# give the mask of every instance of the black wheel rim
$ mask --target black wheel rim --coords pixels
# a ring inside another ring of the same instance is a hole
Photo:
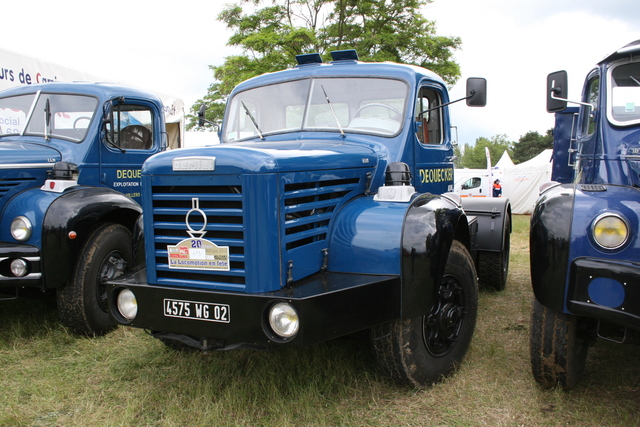
[[[434,356],[442,356],[452,349],[457,341],[464,320],[464,316],[466,312],[465,307],[464,293],[461,285],[454,277],[445,277],[442,282],[438,290],[436,297],[436,302],[430,314],[423,317],[423,339],[426,347],[430,354]]]
[[[107,297],[107,291],[106,282],[119,276],[124,273],[126,266],[126,262],[122,254],[118,251],[111,251],[104,259],[99,269],[96,289],[96,293],[98,304],[102,310],[106,312],[108,310]]]

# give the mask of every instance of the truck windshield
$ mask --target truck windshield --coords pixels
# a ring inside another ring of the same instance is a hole
[[[30,94],[0,98],[0,135],[27,135],[58,138],[69,140],[75,142],[81,142],[84,138],[97,108],[97,99],[89,96],[42,93]]]
[[[250,89],[236,94],[230,101],[224,124],[223,141],[227,142],[263,136],[267,134],[303,131],[321,131],[365,133],[386,136],[396,135],[401,130],[408,89],[407,84],[399,80],[376,78],[314,78],[286,82]]]
[[[640,123],[640,62],[630,62],[613,67],[610,71],[610,76],[609,80],[611,96],[608,99],[608,116],[610,121],[614,124],[623,126],[636,124]]]

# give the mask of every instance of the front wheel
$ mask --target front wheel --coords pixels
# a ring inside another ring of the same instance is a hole
[[[589,342],[580,318],[547,308],[534,299],[531,317],[530,328],[530,353],[532,372],[536,381],[546,387],[559,387],[569,389],[576,385],[584,370]]]
[[[60,317],[63,324],[76,334],[93,336],[104,335],[116,326],[108,314],[106,282],[121,275],[132,263],[132,239],[131,234],[127,228],[119,224],[104,224],[96,229],[84,245],[78,257],[71,279],[64,288],[58,290],[57,300]]]
[[[464,357],[471,341],[477,316],[478,288],[473,261],[467,250],[461,243],[454,241],[449,254],[443,277],[436,292],[436,301],[427,315],[409,319],[398,319],[373,328],[372,333],[373,348],[378,364],[384,373],[398,383],[418,387],[424,387],[439,381],[453,372]]]

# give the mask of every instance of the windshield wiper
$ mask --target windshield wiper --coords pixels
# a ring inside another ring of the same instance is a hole
[[[324,94],[328,104],[335,119],[338,127],[340,131],[342,137],[345,138],[345,134],[340,124],[336,114],[327,94],[323,86],[321,84],[321,88]]]
[[[45,103],[44,114],[45,125],[44,128],[44,136],[45,140],[50,141],[49,131],[51,122],[51,111],[49,98],[47,98]]]
[[[243,101],[241,101],[241,103],[244,109],[247,116],[249,116],[249,117],[261,140],[265,139],[260,128],[259,127],[255,119]]]
[[[633,76],[629,76],[634,82],[640,86],[640,81],[639,81],[635,78]]]

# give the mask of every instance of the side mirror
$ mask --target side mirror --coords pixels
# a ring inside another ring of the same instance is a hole
[[[547,112],[556,112],[564,110],[567,106],[568,84],[567,72],[563,70],[549,74],[547,77]]]
[[[107,143],[113,146],[115,145],[114,140],[114,126],[112,113],[113,109],[113,104],[112,100],[108,100],[110,101],[105,102],[103,106],[102,129],[104,133]]]
[[[197,114],[198,118],[198,126],[200,127],[204,126],[206,121],[205,119],[206,105],[204,104],[202,104],[199,109]]]
[[[161,132],[160,143],[160,148],[162,152],[168,148],[168,134],[166,131],[162,131],[164,132]]]
[[[485,78],[467,78],[466,95],[467,97],[466,102],[468,106],[477,107],[483,107],[486,105],[486,101],[487,83]]]
[[[105,125],[109,123],[112,123],[112,119],[111,112],[113,109],[113,104],[111,100],[108,101],[103,104],[103,114],[102,121],[103,125]]]

